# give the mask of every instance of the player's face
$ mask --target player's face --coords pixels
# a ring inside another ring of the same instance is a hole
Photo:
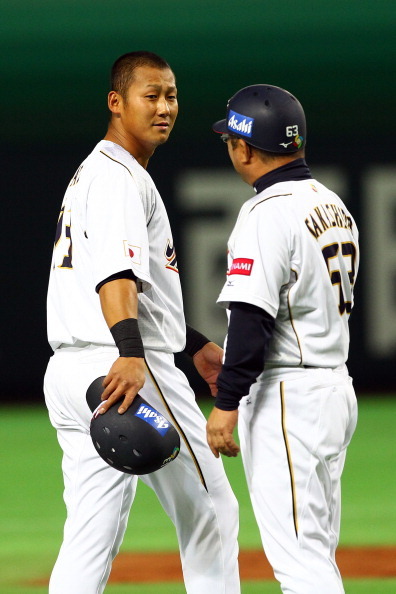
[[[133,80],[128,90],[125,100],[120,99],[120,121],[123,132],[131,143],[153,150],[167,140],[173,127],[178,111],[177,92],[174,74],[170,69],[159,69],[143,65],[135,70]]]

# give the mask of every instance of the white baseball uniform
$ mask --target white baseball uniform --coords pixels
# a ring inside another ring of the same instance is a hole
[[[154,489],[161,503],[175,525],[178,537],[186,589],[189,594],[215,593],[236,594],[240,592],[237,557],[238,509],[221,462],[214,458],[206,442],[206,423],[183,373],[175,367],[173,353],[182,350],[185,344],[185,325],[179,277],[171,230],[163,202],[150,176],[126,150],[111,142],[102,140],[79,168],[67,188],[58,224],[48,291],[48,337],[54,351],[47,368],[44,385],[47,406],[63,452],[63,467],[67,513],[63,543],[50,580],[50,594],[95,594],[103,592],[111,569],[111,564],[122,542],[138,478],[114,470],[97,455],[89,434],[91,413],[86,402],[86,390],[95,378],[106,375],[119,353],[103,317],[96,288],[99,283],[116,273],[130,269],[136,277],[139,294],[139,327],[145,349],[146,381],[140,393],[149,402],[171,420],[180,433],[182,445],[177,459],[157,472],[139,478]]]
[[[248,396],[241,400],[239,410],[239,434],[243,461],[255,514],[260,530],[265,551],[284,592],[291,594],[332,594],[344,592],[335,557],[340,525],[340,480],[347,446],[355,428],[357,417],[356,397],[345,365],[349,344],[348,318],[353,304],[353,292],[359,261],[358,232],[352,217],[338,196],[312,178],[295,181],[283,181],[279,180],[261,191],[243,205],[228,244],[229,253],[227,279],[217,302],[226,307],[232,302],[243,302],[259,307],[275,318],[275,326],[265,359],[265,369],[251,388]]]

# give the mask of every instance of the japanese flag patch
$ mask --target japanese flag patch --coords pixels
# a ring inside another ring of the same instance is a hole
[[[125,256],[131,259],[132,263],[139,265],[141,264],[141,247],[129,244],[128,242],[124,240],[124,250]]]

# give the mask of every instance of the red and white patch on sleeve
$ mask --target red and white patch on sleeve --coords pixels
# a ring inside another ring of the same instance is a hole
[[[236,274],[250,276],[252,269],[254,261],[253,259],[243,258],[237,258],[233,260],[233,261],[230,269],[227,274],[230,275]]]
[[[133,263],[140,265],[141,263],[141,247],[129,244],[125,239],[124,241],[124,252],[126,257],[130,258]]]

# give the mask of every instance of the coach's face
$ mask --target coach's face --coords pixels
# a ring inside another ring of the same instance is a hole
[[[257,172],[255,167],[252,167],[254,159],[254,154],[250,146],[243,140],[239,138],[230,139],[230,137],[227,141],[228,154],[235,170],[239,174],[243,181],[251,185],[260,176]]]
[[[135,69],[133,78],[125,98],[113,91],[113,109],[111,109],[117,120],[117,131],[123,136],[126,148],[139,160],[140,153],[152,153],[156,147],[167,140],[173,127],[178,112],[177,93],[175,78],[173,72],[169,69],[159,69],[148,66],[142,66]]]

